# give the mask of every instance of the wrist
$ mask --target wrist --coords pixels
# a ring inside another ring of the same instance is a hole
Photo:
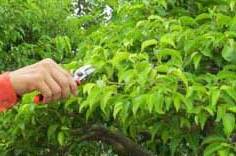
[[[23,94],[21,87],[22,83],[18,82],[14,73],[15,72],[7,72],[6,74],[8,75],[10,83],[11,83],[12,87],[13,88],[15,93],[18,98],[20,98]]]

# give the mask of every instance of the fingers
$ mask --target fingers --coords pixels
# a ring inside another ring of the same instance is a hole
[[[70,79],[70,88],[71,92],[75,97],[77,94],[77,85],[75,81],[74,80],[73,78],[71,81]]]
[[[77,90],[77,85],[75,81],[70,73],[71,72],[69,72],[65,70],[61,67],[58,65],[56,67],[60,72],[64,74],[64,75],[67,79],[69,85],[70,91],[73,95],[76,95],[77,93],[76,94]]]
[[[66,98],[69,94],[70,90],[70,87],[68,79],[63,73],[58,70],[54,69],[52,71],[52,76],[54,80],[58,83],[61,88],[61,94],[62,98]]]
[[[54,78],[62,88],[62,91],[63,97],[67,97],[68,93],[70,92],[74,95],[76,95],[77,89],[77,85],[72,76],[69,72],[65,70],[57,64],[54,62],[50,64],[50,68],[52,73],[52,75]]]
[[[45,79],[47,85],[48,85],[52,93],[52,95],[51,100],[54,101],[59,100],[61,98],[62,94],[62,89],[58,83],[49,75],[47,75],[46,77],[46,81]]]
[[[43,102],[44,103],[50,102],[52,98],[52,92],[48,85],[44,82],[42,82],[38,84],[38,89],[43,96],[44,97]]]
[[[43,62],[36,64],[40,67],[41,75],[43,83],[40,83],[41,86],[43,84],[44,89],[40,86],[37,87],[39,91],[43,94],[47,95],[47,102],[54,101],[62,98],[66,98],[69,96],[70,92],[75,95],[76,95],[77,85],[75,81],[73,79],[72,75],[57,64],[52,60],[51,59],[47,59],[45,60],[41,61]],[[49,95],[50,93],[50,97]]]

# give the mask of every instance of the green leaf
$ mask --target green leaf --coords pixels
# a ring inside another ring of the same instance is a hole
[[[180,16],[180,21],[182,25],[187,26],[192,26],[196,25],[196,23],[194,19],[192,17],[188,16],[182,16],[181,18]]]
[[[149,94],[148,97],[149,95],[148,99],[147,106],[149,113],[152,113],[154,108],[155,103],[156,105],[156,99],[155,101],[156,97],[155,99],[156,95],[154,94]]]
[[[92,89],[97,85],[94,83],[85,83],[87,84],[83,85],[83,93],[85,94],[86,93],[90,94]]]
[[[162,36],[160,40],[160,43],[162,47],[165,47],[165,45],[169,45],[175,48],[176,47],[175,42],[175,36],[172,34],[166,34]]]
[[[28,93],[23,96],[21,102],[22,100],[22,103],[28,104],[32,103],[32,97],[36,96],[36,95],[39,93],[35,91],[31,93]]]
[[[227,38],[236,38],[236,32],[232,31],[227,31],[224,33]]]
[[[143,42],[141,47],[141,51],[143,51],[148,47],[157,45],[157,43],[158,43],[156,39],[150,39],[152,40],[147,40]]]
[[[230,80],[236,79],[236,75],[235,72],[229,71],[225,71],[224,70],[220,71],[217,75],[217,79],[221,80],[226,79],[232,79]]]
[[[198,15],[195,19],[197,23],[203,23],[211,20],[211,18],[212,18],[210,14],[205,13],[201,13],[203,14]]]
[[[148,20],[154,20],[163,21],[164,20],[161,16],[155,15],[150,15],[148,18]]]
[[[203,140],[202,145],[208,144],[217,143],[225,142],[226,140],[223,136],[217,135],[213,135],[209,136]]]
[[[228,107],[227,110],[233,113],[236,113],[236,106],[230,106],[232,107]]]
[[[61,146],[63,146],[65,142],[64,143],[65,139],[64,132],[60,131],[58,134],[57,138],[58,142]]]
[[[158,93],[153,95],[152,97],[152,101],[154,104],[154,108],[156,113],[160,114],[164,114],[163,108],[164,102],[164,96],[160,93],[162,92],[158,92]]]
[[[127,52],[117,52],[113,58],[112,60],[112,64],[115,66],[119,66],[120,62],[124,61],[125,60],[129,59],[129,58],[131,54]]]
[[[136,115],[138,110],[143,107],[144,104],[145,106],[148,97],[145,93],[144,95],[141,95],[136,97],[132,100],[133,106],[132,110],[134,115]]]
[[[184,73],[179,69],[171,68],[173,69],[169,69],[168,73],[169,75],[173,75],[180,79],[181,80],[182,80],[185,85],[186,88],[188,88],[188,80]]]
[[[167,73],[169,70],[170,66],[166,64],[161,64],[156,67],[158,73]]]
[[[106,87],[103,91],[103,96],[102,94],[103,98],[101,100],[101,104],[100,105],[101,109],[103,112],[104,113],[106,114],[106,112],[107,114],[106,109],[108,102],[112,97],[112,95],[116,94],[116,87],[112,86],[108,87]]]
[[[113,118],[116,119],[118,114],[123,108],[123,102],[119,102],[115,103],[115,104],[113,112]]]
[[[70,40],[66,35],[64,38],[64,45],[65,51],[68,56],[71,54],[72,54],[72,50],[70,42]]]
[[[174,96],[174,106],[177,112],[178,112],[182,103],[181,99],[181,95],[180,97],[179,93],[175,93]]]
[[[224,47],[223,52],[222,50],[222,55],[225,60],[229,62],[236,63],[236,46],[234,42],[234,40],[229,40],[229,44],[226,44]]]
[[[186,127],[190,129],[191,128],[191,124],[189,120],[185,118],[181,117],[180,122],[180,127],[182,128]]]
[[[171,140],[170,145],[171,152],[171,156],[174,156],[178,146],[179,146],[179,145],[181,141],[181,137],[183,136],[177,136]]]
[[[77,68],[78,68],[78,62],[76,61],[71,61],[71,62],[67,64],[63,64],[63,67],[68,70],[73,70]]]
[[[200,120],[198,120],[200,124],[202,130],[203,130],[205,125],[208,118],[208,116],[205,112],[201,112],[200,114],[199,112],[198,119]]]
[[[47,132],[48,140],[51,140],[55,135],[56,137],[56,131],[58,127],[58,124],[52,124],[54,125],[50,125]]]
[[[216,88],[212,89],[210,93],[211,93],[211,106],[215,107],[219,99],[220,95],[220,89]]]
[[[225,117],[226,109],[226,105],[220,105],[219,107],[218,105],[217,112],[217,117],[216,121],[218,122],[222,120],[223,118],[224,115]]]
[[[86,100],[84,100],[84,102],[83,100],[81,104],[80,102],[79,112],[81,113],[84,109],[89,107],[89,102]]]
[[[221,86],[220,90],[222,90],[226,92],[235,102],[236,100],[236,92],[232,87],[223,85],[224,86]]]
[[[125,83],[129,84],[133,83],[135,78],[137,78],[138,75],[136,70],[132,69],[130,70],[126,70],[120,71],[118,75],[119,81],[118,82],[120,83],[124,81]]]
[[[227,136],[230,136],[235,127],[235,116],[234,115],[230,113],[226,113],[223,117],[223,121],[224,131]]]
[[[164,144],[166,144],[170,136],[169,131],[165,130],[166,131],[162,131],[161,135],[161,139],[162,139]]]
[[[98,103],[101,99],[99,96],[100,95],[102,95],[102,89],[96,86],[96,87],[93,88],[93,89],[88,96],[87,100],[89,104],[89,109],[95,110],[96,107]]]
[[[221,156],[230,156],[229,151],[231,150],[227,149],[223,149],[219,151],[218,150],[218,155]],[[233,156],[233,154],[231,155]]]
[[[170,110],[173,103],[173,99],[170,97],[165,97],[165,101],[166,111],[169,111]]]
[[[230,24],[229,20],[230,21],[232,21],[232,18],[229,16],[224,15],[224,14],[219,13],[217,14],[216,15],[216,20],[218,25],[223,28],[225,26],[229,26]]]
[[[229,64],[231,65],[226,65],[223,67],[223,71],[236,71],[236,65]],[[236,32],[235,31],[235,33],[236,33]]]
[[[213,108],[212,108],[209,106],[203,106],[202,109],[206,111],[212,116],[214,116]]]
[[[224,147],[220,144],[222,143],[214,143],[209,145],[205,148],[204,153],[203,155],[206,156],[212,156],[218,151],[222,149]]]
[[[181,52],[176,50],[171,49],[167,49],[168,48],[164,49],[158,50],[155,51],[156,55],[160,62],[164,56],[165,57],[171,56],[171,60],[173,64],[180,66],[182,63],[182,61]]]
[[[146,25],[146,23],[149,21],[145,20],[141,20],[136,23],[136,28],[141,28]]]
[[[193,60],[194,68],[197,69],[198,69],[200,62],[202,59],[202,55],[200,53],[196,52],[191,55],[191,59]]]

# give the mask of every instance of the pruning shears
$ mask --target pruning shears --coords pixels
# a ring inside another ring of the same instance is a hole
[[[77,69],[73,74],[73,78],[75,82],[76,82],[78,86],[80,85],[82,81],[86,80],[95,70],[95,68],[94,68],[90,65],[86,65],[84,66],[83,66]],[[43,102],[44,100],[44,98],[42,94],[40,94],[34,97],[34,102],[35,104],[39,104]]]

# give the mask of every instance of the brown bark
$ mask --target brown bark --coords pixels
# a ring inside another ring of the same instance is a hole
[[[152,154],[136,143],[130,139],[119,132],[113,132],[102,126],[100,126],[94,125],[96,126],[92,126],[86,130],[86,134],[82,136],[80,141],[101,141],[104,143],[111,145],[118,154],[122,156],[152,156]],[[74,131],[73,131],[74,133],[76,132]],[[80,131],[81,133],[81,128]]]

